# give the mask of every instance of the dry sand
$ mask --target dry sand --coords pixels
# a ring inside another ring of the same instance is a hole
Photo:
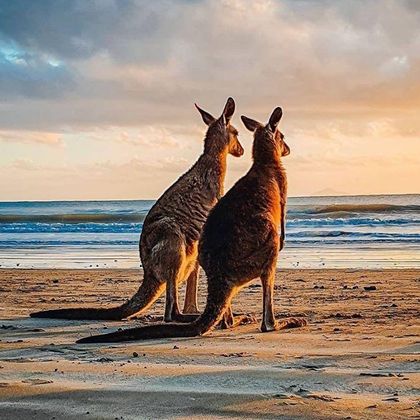
[[[420,270],[367,271],[363,270],[291,270],[278,272],[275,300],[278,317],[305,314],[310,324],[304,328],[261,334],[257,324],[243,326],[233,330],[215,330],[206,337],[189,339],[167,339],[117,345],[74,345],[75,340],[86,335],[159,320],[163,310],[163,300],[159,300],[146,318],[121,322],[62,321],[27,318],[30,311],[68,306],[100,304],[109,305],[121,302],[136,290],[141,274],[135,270],[0,270],[0,418],[20,419],[101,418],[113,419],[156,418],[256,418],[314,419],[319,418],[376,419],[419,418],[419,300]],[[238,312],[261,314],[261,289],[256,281],[236,297],[233,309]],[[205,295],[205,282],[202,278],[201,306]],[[365,290],[364,286],[375,286],[377,290]]]

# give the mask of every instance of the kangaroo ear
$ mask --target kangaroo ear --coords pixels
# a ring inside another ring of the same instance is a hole
[[[228,124],[235,111],[235,103],[233,99],[234,98],[229,97],[225,105],[222,115],[224,117],[224,121],[226,125]]]
[[[270,117],[269,122],[270,129],[274,132],[275,131],[280,120],[282,116],[282,110],[280,107],[276,107],[273,111]]]
[[[215,118],[210,114],[202,109],[195,103],[196,104],[194,104],[196,108],[200,113],[205,124],[208,125],[215,121]]]
[[[245,126],[249,131],[254,132],[261,124],[255,120],[254,120],[243,115],[242,114],[241,118]]]

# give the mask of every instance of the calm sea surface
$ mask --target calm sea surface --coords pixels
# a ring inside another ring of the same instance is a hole
[[[281,254],[278,265],[285,268],[295,267],[326,268],[344,267],[355,268],[403,268],[420,266],[420,195],[378,195],[372,196],[307,197],[289,199],[288,206],[285,250]],[[0,202],[0,267],[102,268],[136,267],[140,265],[138,253],[138,242],[144,218],[155,201],[139,200],[135,201],[70,201],[38,202]]]

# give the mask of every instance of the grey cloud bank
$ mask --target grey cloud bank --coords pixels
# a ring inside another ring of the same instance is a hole
[[[133,125],[160,121],[163,114],[168,122],[191,122],[191,103],[196,100],[206,101],[212,106],[219,104],[229,95],[235,95],[247,112],[265,113],[266,109],[280,102],[289,110],[317,114],[327,114],[339,107],[344,110],[354,107],[373,112],[379,108],[396,109],[419,106],[420,66],[420,14],[418,1],[359,1],[347,2],[325,1],[107,1],[6,1],[0,1],[0,87],[2,91],[3,112],[0,117],[2,127],[21,127],[59,130],[61,126]],[[46,112],[43,121],[34,121],[31,114],[40,108]]]

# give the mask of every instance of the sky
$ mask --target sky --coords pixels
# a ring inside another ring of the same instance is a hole
[[[265,123],[276,105],[284,108],[280,127],[292,152],[283,162],[287,170],[290,196],[312,195],[420,193],[420,1],[362,0],[343,1],[327,0],[176,0],[172,1],[84,0],[0,0],[0,200],[148,199],[157,197],[193,164],[202,151],[205,127],[193,104],[197,103],[216,117],[220,115],[227,97],[232,96],[236,102],[236,112],[232,121],[240,133],[239,138],[245,149],[244,158],[228,158],[227,189],[251,166],[252,135],[240,122],[241,113]]]

